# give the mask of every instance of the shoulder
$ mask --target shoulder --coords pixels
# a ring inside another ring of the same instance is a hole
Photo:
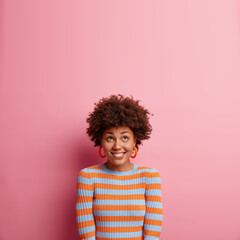
[[[155,168],[146,166],[138,166],[137,171],[146,177],[160,177],[159,171]]]
[[[80,176],[85,176],[95,172],[96,170],[100,170],[102,169],[101,164],[97,164],[99,165],[95,165],[87,167],[86,167],[80,170],[78,174]]]

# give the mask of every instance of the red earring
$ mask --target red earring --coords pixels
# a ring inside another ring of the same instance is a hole
[[[133,146],[135,152],[134,156],[131,156],[131,158],[135,158],[137,155],[137,150],[136,146]]]
[[[106,156],[107,155],[102,155],[101,152],[102,146],[100,146],[99,150],[99,154],[101,158],[105,158]]]

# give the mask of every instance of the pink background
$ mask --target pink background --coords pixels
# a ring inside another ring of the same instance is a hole
[[[0,240],[78,240],[75,218],[75,203],[77,174],[83,167],[103,163],[85,132],[88,113],[93,110],[94,103],[104,96],[120,93],[130,97],[130,93],[155,115],[151,119],[153,130],[151,139],[144,142],[134,162],[140,165],[154,167],[159,170],[162,181],[162,194],[164,217],[160,240],[240,240],[240,234],[240,143],[240,88],[240,1],[198,0],[200,1],[156,0],[147,1],[139,0],[65,1],[55,0],[27,1],[1,0],[0,5],[0,79],[1,134],[0,191]]]

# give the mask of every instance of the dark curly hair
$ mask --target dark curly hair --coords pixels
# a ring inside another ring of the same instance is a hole
[[[112,95],[108,98],[102,97],[98,103],[94,103],[95,107],[93,112],[89,113],[89,117],[87,118],[87,122],[89,126],[86,131],[88,135],[95,144],[94,146],[100,146],[101,144],[100,140],[105,129],[113,126],[117,127],[122,126],[126,126],[130,128],[133,132],[134,136],[136,139],[136,146],[138,150],[138,144],[142,144],[142,140],[149,139],[152,131],[152,128],[149,122],[149,115],[153,115],[148,110],[143,107],[139,105],[139,100],[133,100],[132,95],[131,98],[119,94],[117,95]]]

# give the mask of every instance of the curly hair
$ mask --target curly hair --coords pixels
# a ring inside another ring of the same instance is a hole
[[[95,144],[94,146],[101,146],[101,138],[104,131],[106,129],[113,126],[117,127],[122,126],[126,126],[130,128],[133,132],[134,136],[136,139],[136,146],[138,150],[138,144],[142,144],[142,140],[149,139],[152,131],[152,128],[149,122],[149,115],[153,115],[149,111],[139,104],[139,100],[133,100],[132,95],[131,98],[119,94],[117,95],[112,95],[108,98],[101,98],[98,103],[94,103],[95,107],[93,112],[89,113],[89,117],[87,118],[87,122],[89,126],[86,130],[87,134]]]

